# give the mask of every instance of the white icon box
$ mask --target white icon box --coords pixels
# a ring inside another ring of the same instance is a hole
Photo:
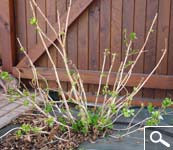
[[[170,148],[171,146],[169,142],[165,140],[163,136],[162,135],[162,134],[159,130],[159,128],[166,128],[171,129],[172,132],[173,130],[173,126],[145,126],[144,129],[144,150],[146,150],[146,134],[145,136],[146,132],[146,129],[152,128],[152,130],[150,134],[149,135],[149,140],[154,144],[159,144],[159,143],[163,145],[164,146],[166,147],[164,148]],[[157,136],[157,139],[154,138],[154,136]]]

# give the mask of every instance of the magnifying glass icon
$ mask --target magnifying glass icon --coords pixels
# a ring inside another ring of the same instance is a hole
[[[162,138],[162,134],[161,133],[157,131],[153,131],[150,135],[150,140],[154,143],[161,143],[167,147],[170,147],[170,144],[164,140]],[[153,139],[154,134],[159,136],[159,138],[157,140]]]

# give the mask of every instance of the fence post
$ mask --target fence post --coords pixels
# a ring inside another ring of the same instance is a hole
[[[14,14],[14,0],[1,0],[0,5],[0,35],[1,39],[0,40],[0,44],[2,51],[2,69],[9,72],[12,72],[12,68],[14,64],[15,54],[15,31]]]

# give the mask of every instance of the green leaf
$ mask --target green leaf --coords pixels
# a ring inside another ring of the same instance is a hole
[[[45,114],[46,113],[48,113],[52,112],[53,109],[51,104],[49,103],[47,103],[44,109]]]
[[[109,88],[110,87],[105,85],[102,90],[103,95],[109,94],[108,93],[109,89],[108,91]]]
[[[28,124],[24,124],[21,126],[21,130],[25,133],[27,134],[28,133],[31,131],[31,126]]]
[[[39,133],[41,130],[41,128],[37,127],[33,127],[32,126],[31,131],[35,133]]]
[[[9,73],[5,71],[1,72],[0,75],[1,79],[5,80],[9,80]]]
[[[22,52],[26,51],[25,50],[24,47],[21,47],[20,50]]]
[[[24,106],[28,106],[29,105],[29,101],[28,100],[24,100],[23,104]]]
[[[102,77],[106,77],[106,73],[101,73],[100,76]]]
[[[155,31],[152,29],[149,31],[152,33]]]
[[[135,32],[131,32],[129,36],[130,40],[132,40],[132,41],[136,39],[137,39],[136,33]]]
[[[54,124],[54,118],[52,117],[45,119],[45,122],[49,125],[47,126],[52,127]]]
[[[96,126],[98,124],[99,116],[97,113],[89,112],[89,122],[90,126]]]
[[[172,104],[173,106],[173,101],[169,98],[165,98],[162,103],[162,108],[165,109],[171,106]]]
[[[152,114],[152,118],[154,118],[159,119],[160,115],[160,112],[158,111],[153,111]]]
[[[158,120],[150,119],[146,121],[146,125],[149,126],[154,126],[159,124]]]
[[[129,67],[130,66],[135,62],[133,61],[128,61],[126,65],[125,64],[125,68]]]
[[[152,103],[149,103],[149,105],[147,107],[148,112],[151,113],[154,111],[154,107],[153,107]]]
[[[38,22],[36,18],[34,17],[30,18],[30,21],[29,21],[31,25],[37,25],[37,21]]]
[[[62,31],[60,32],[59,33],[60,36],[64,36],[65,34],[66,33]]]
[[[70,70],[70,75],[74,75],[76,73],[75,70],[71,69]]]
[[[22,131],[21,130],[17,130],[15,133],[16,137],[19,138],[22,136]]]
[[[134,114],[135,110],[133,109],[123,108],[122,113],[125,118],[130,118],[128,117],[134,116]]]
[[[114,103],[107,106],[109,106],[111,110],[111,113],[116,114],[117,110],[116,108],[116,104]]]

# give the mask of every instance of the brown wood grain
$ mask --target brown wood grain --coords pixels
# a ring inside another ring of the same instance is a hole
[[[149,103],[151,103],[154,105],[152,106],[158,107],[162,106],[161,105],[162,100],[161,99],[157,99],[145,98],[135,97],[132,101],[131,105],[134,106],[141,106],[142,103],[144,106],[148,106]],[[86,96],[87,96],[88,102],[94,103],[96,98],[96,96],[94,95],[92,95],[88,93]],[[102,104],[101,103],[103,102],[104,98],[103,96],[99,96],[98,101],[98,103]]]
[[[78,54],[78,46],[77,48],[78,39],[77,32],[78,34],[78,29],[77,22],[78,24],[77,20],[71,25],[73,26],[69,27],[67,38],[67,48],[68,52],[67,50],[68,57],[72,62],[73,63],[69,66],[72,70],[73,68],[72,64],[74,64],[77,68],[78,60],[78,56],[77,58]],[[71,84],[69,82],[68,86],[68,90],[72,89],[71,88]]]
[[[135,8],[134,25],[134,32],[135,32],[137,36],[137,40],[134,41],[133,49],[138,51],[142,48],[145,38],[145,25],[146,19],[145,21],[146,13],[146,0],[139,0],[135,1]],[[143,69],[144,65],[143,67],[144,57],[144,52],[140,57],[137,63],[137,65],[135,65],[134,70],[133,68],[134,73],[143,73]],[[142,97],[142,90],[137,93],[136,97]],[[136,55],[133,55],[133,59],[134,61],[137,56],[137,53]]]
[[[122,0],[115,0],[117,1],[112,1],[112,5],[111,18],[111,51],[112,53],[116,53],[117,57],[116,55],[115,63],[114,68],[113,66],[114,71],[118,71],[119,65],[120,67],[121,60],[121,56],[122,40],[122,13],[123,5]]]
[[[67,0],[58,0],[56,6],[57,4],[57,9],[59,13],[61,19],[62,16],[63,17],[64,12],[67,12]],[[60,68],[64,68],[65,67],[64,64],[62,57],[60,56],[58,52],[57,53],[57,57],[56,55],[57,59],[57,67]],[[67,91],[68,89],[68,84],[64,82],[62,82],[62,86],[63,90]],[[60,47],[60,44],[56,41],[58,47]],[[63,31],[64,27],[65,26],[63,26],[61,30]],[[61,24],[62,24],[62,20],[60,19]],[[67,48],[67,43],[66,46]]]
[[[0,43],[2,51],[3,49],[2,56],[2,60],[3,66],[2,64],[2,69],[11,72],[12,70],[12,68],[15,62],[15,32],[14,15],[14,1],[12,0],[2,0],[0,6],[0,28],[1,40],[0,38],[1,44]]]
[[[110,19],[111,15],[111,0],[101,0],[100,3],[100,57],[99,55],[100,59],[100,63],[99,67],[101,70],[103,61],[104,53],[105,49],[109,49],[110,51],[110,27],[111,23]],[[109,70],[111,57],[112,56],[108,55],[106,60],[105,69],[106,70],[108,71]]]
[[[78,69],[88,70],[89,69],[88,66],[89,68],[88,59],[88,53],[89,55],[88,49],[89,51],[88,44],[88,8],[80,17],[78,21]],[[86,91],[88,91],[88,85],[84,85]]]
[[[168,75],[173,75],[173,60],[172,62],[173,55],[173,41],[172,43],[173,39],[173,1],[171,1],[171,13],[170,20],[170,24],[169,28],[170,26],[169,31],[169,40],[168,55]],[[173,90],[168,90],[167,93],[167,97],[171,97],[173,100]]]
[[[150,36],[145,49],[148,52],[144,53],[144,72],[146,73],[150,73],[154,67],[155,66],[156,56],[157,34],[157,20],[153,28],[154,31]],[[146,35],[151,25],[153,19],[155,15],[158,11],[158,0],[152,1],[154,0],[147,0],[146,18]],[[143,89],[143,96],[149,98],[154,98],[154,89]]]
[[[95,0],[89,8],[89,69],[92,70],[99,70],[99,63],[100,65],[99,58],[100,58],[99,53],[99,39],[100,33],[99,35],[100,29],[100,2],[99,0]],[[97,86],[95,85],[89,85],[89,92],[96,92],[97,88]]]
[[[128,41],[129,43],[129,37],[130,33],[134,31],[134,18],[135,4],[134,0],[123,0],[123,24],[122,26],[123,30],[126,30]],[[124,59],[126,52],[127,49],[125,43],[124,45],[124,41],[123,41],[122,46],[122,60]],[[128,61],[131,61],[132,60],[132,56],[129,56],[128,59]],[[121,39],[123,40],[123,38]],[[128,70],[127,68],[126,70]]]
[[[33,13],[30,6],[30,1],[26,1],[26,13],[27,27],[27,50],[29,54],[31,53],[30,49],[36,44],[37,40],[36,32],[35,27],[30,24],[30,20],[33,16]],[[34,8],[35,10],[35,7]]]
[[[57,9],[59,13],[60,17],[64,15],[62,14],[67,11],[67,1],[65,0],[58,0],[57,3]],[[64,65],[62,58],[57,51],[57,66],[61,68],[65,66]],[[57,44],[60,48],[60,45],[57,41]],[[61,28],[62,32],[64,27],[61,27],[62,29]],[[62,21],[61,19],[60,22]]]
[[[73,4],[71,8],[71,12],[70,14],[68,26],[70,26],[83,11],[90,5],[93,0],[76,0],[74,4]],[[37,43],[30,51],[31,53],[29,55],[32,61],[35,62],[45,51],[44,47],[43,47],[42,43]],[[29,63],[26,57],[24,57],[18,64],[17,66],[20,67],[29,66]],[[57,40],[56,39],[56,36],[53,34],[48,34],[48,37],[53,41]],[[64,14],[61,19],[61,22],[65,23],[67,13],[64,13]],[[57,24],[53,25],[55,28],[57,32],[58,30],[58,24],[56,23]],[[47,47],[48,47],[52,44],[50,42],[46,42]],[[35,53],[36,51],[36,55]]]
[[[28,40],[27,35],[27,27],[26,29],[27,24],[26,11],[26,3],[28,2],[24,1],[16,0],[15,3],[15,9],[16,17],[15,21],[16,27],[16,37],[19,38],[20,41],[25,49],[27,49],[27,44]],[[23,58],[24,54],[20,51],[20,47],[18,43],[17,44],[17,51],[16,49],[17,55],[17,61],[19,61]]]
[[[86,83],[94,84],[94,86],[90,86],[90,92],[94,94],[97,89],[97,81],[98,83],[99,72],[93,74],[93,70],[98,71],[101,67],[103,59],[103,52],[105,48],[109,48],[118,55],[115,62],[114,71],[118,71],[117,70],[122,58],[124,58],[126,48],[122,45],[123,41],[123,37],[122,33],[124,28],[127,28],[128,34],[133,31],[136,32],[138,38],[134,43],[132,48],[137,49],[142,45],[147,32],[157,11],[158,13],[158,20],[154,26],[154,31],[151,35],[145,49],[146,51],[140,59],[135,68],[133,73],[137,73],[146,75],[151,72],[161,55],[161,50],[164,46],[164,39],[168,38],[168,48],[167,55],[159,68],[156,72],[156,78],[152,78],[150,82],[145,85],[143,92],[136,96],[139,98],[141,96],[153,99],[154,98],[159,99],[166,96],[173,97],[171,84],[173,84],[171,79],[173,75],[173,65],[172,61],[173,55],[172,48],[173,50],[173,33],[173,4],[172,0],[93,0],[73,0],[72,8],[69,26],[70,28],[67,43],[67,50],[70,57],[80,70],[87,70],[92,72],[90,73],[82,72]],[[15,42],[14,31],[16,31],[16,37],[19,37],[22,43],[27,49],[29,54],[34,62],[37,61],[36,65],[38,68],[44,66],[46,70],[46,74],[51,68],[51,64],[48,60],[43,46],[39,40],[34,27],[29,24],[29,20],[32,16],[29,1],[15,0],[13,5],[13,1],[6,0],[2,0],[0,7],[0,29],[1,27],[0,33],[3,61],[7,70],[15,64],[15,58],[20,60],[23,56],[18,52],[19,48],[14,47],[19,45]],[[58,28],[57,23],[57,19],[56,8],[59,8],[61,23],[65,20],[67,7],[66,0],[37,0],[50,21]],[[51,44],[47,42],[51,55],[56,64],[57,68],[64,68],[63,63],[56,51]],[[53,41],[58,45],[56,38],[50,30],[44,20],[42,20],[40,15],[41,25]],[[55,75],[51,72],[45,75],[52,81],[52,84],[56,85],[53,80]],[[23,58],[19,64],[25,66],[29,66],[26,58]],[[139,78],[135,77],[129,86],[136,85]],[[28,78],[28,73],[24,71],[26,75],[22,73],[23,78]],[[110,59],[106,63],[106,69],[108,69],[110,63]],[[68,88],[67,83],[63,83],[64,90]],[[134,56],[129,58],[129,60],[134,60],[136,56]],[[66,82],[67,80],[65,76],[62,81]],[[16,52],[18,57],[14,57]],[[9,9],[10,5],[13,9]],[[90,6],[89,6],[92,2],[94,3]],[[11,14],[12,18],[8,16]],[[167,87],[169,90],[165,90]],[[15,24],[13,25],[15,19]]]
[[[56,0],[47,1],[49,0],[47,0],[46,3],[46,11],[47,17],[49,21],[51,24],[55,24],[57,20],[57,9],[56,4],[57,4]],[[57,64],[57,50],[52,46],[50,46],[49,51],[55,65]],[[56,88],[57,85],[56,82],[52,81],[48,81],[49,87],[50,88]],[[53,35],[53,33],[49,25],[47,23],[47,33],[52,33]],[[52,66],[52,64],[50,60],[49,59],[48,57],[48,65],[47,67],[51,68]]]
[[[173,80],[173,76],[163,75],[152,75],[150,79],[148,81],[144,86],[146,88],[150,88],[167,89],[173,89],[173,83],[172,85]],[[89,70],[79,70],[79,72],[83,81],[83,83],[94,84],[98,84],[100,71],[96,71],[92,70],[88,71]],[[127,86],[134,87],[132,86],[136,86],[141,82],[142,78],[144,80],[147,76],[147,74],[133,73],[127,84]],[[38,67],[37,69],[38,73],[42,75],[49,80],[55,80],[55,76],[52,69],[46,68],[40,68]],[[32,79],[33,75],[31,69],[25,68],[19,68],[19,69],[21,73],[21,77],[24,78]],[[65,81],[65,82],[69,81],[66,71],[63,69],[57,68],[57,71],[59,75],[61,81]],[[112,73],[110,76],[110,78],[109,85],[113,85],[116,75],[116,73]],[[18,77],[18,73],[14,66],[13,70],[13,74]],[[103,78],[103,80],[102,84],[105,84],[106,80],[106,78]],[[108,73],[106,72],[105,72],[106,74]],[[124,75],[126,75],[125,73]],[[160,86],[161,85],[163,86]]]
[[[162,51],[165,47],[165,39],[167,40],[166,43],[167,45],[168,43],[169,26],[170,16],[170,7],[171,1],[169,0],[165,1],[159,0],[159,10],[158,25],[157,42],[157,49],[156,62],[158,62],[163,52]],[[168,74],[167,73],[167,67],[164,66],[167,66],[168,54],[167,52],[166,55],[162,61],[162,62],[156,72],[156,73],[164,75]],[[164,98],[166,95],[166,91],[156,90],[155,93],[155,98]]]
[[[41,29],[45,34],[47,30],[46,29],[46,22],[45,20],[37,9],[36,10],[36,16],[38,20],[38,24]],[[35,63],[38,67],[39,66],[47,67],[48,63],[48,60],[47,53],[43,53]],[[47,16],[46,11],[46,0],[36,0],[36,2],[39,7],[46,16]],[[38,32],[37,33],[37,43],[42,43],[41,38]],[[34,52],[35,55],[38,53]]]
[[[122,31],[126,30],[127,38],[128,38],[127,40],[129,43],[129,38],[130,32],[131,34],[134,30],[134,19],[135,1],[133,0],[123,0],[123,16],[122,16],[123,18]],[[122,43],[122,50],[121,61],[123,61],[125,57],[127,48],[127,47],[123,40]],[[132,56],[129,56],[127,60],[128,61],[126,62],[131,61],[133,60]],[[126,88],[128,92],[131,92],[132,90],[132,88],[128,87]],[[124,90],[120,93],[123,95],[125,94],[125,90]],[[127,68],[126,67],[125,72],[127,72],[129,68]],[[123,37],[122,39],[122,40],[125,38]],[[124,36],[125,35],[121,35],[123,36]],[[133,44],[132,47],[133,49]]]

